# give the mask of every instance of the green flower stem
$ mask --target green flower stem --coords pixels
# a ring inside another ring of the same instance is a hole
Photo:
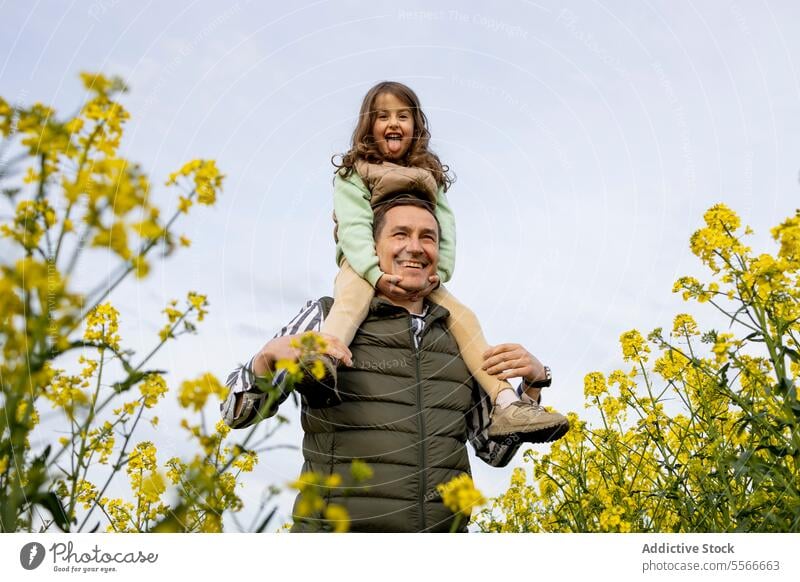
[[[99,504],[99,500],[102,499],[105,492],[116,475],[125,465],[127,462],[126,458],[127,454],[126,450],[132,436],[141,418],[145,408],[144,403],[144,397],[142,397],[142,403],[138,410],[138,413],[130,430],[123,433],[124,437],[123,444],[117,457],[117,461],[112,465],[112,469],[107,479],[102,488],[97,495],[96,501],[88,511],[81,523],[77,531],[81,532],[95,508]]]
[[[88,436],[88,428],[94,418],[94,408],[101,385],[105,358],[104,350],[100,350],[100,360],[98,368],[97,380],[92,402],[86,421],[80,428],[80,446],[77,454],[71,457],[78,460],[78,466],[72,465],[71,486],[69,500],[69,505],[67,513],[70,519],[74,518],[75,507],[77,502],[77,488],[78,478],[86,451],[86,443]],[[88,469],[88,461],[84,469],[84,478]],[[105,324],[102,329],[105,333]],[[73,440],[75,435],[73,428]]]

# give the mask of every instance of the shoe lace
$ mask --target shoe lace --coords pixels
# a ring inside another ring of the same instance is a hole
[[[525,398],[521,398],[521,401],[528,405],[537,410],[544,410],[544,407],[538,402],[527,396],[523,397]]]

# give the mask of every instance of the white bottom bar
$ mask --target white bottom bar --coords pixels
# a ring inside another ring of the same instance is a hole
[[[0,538],[4,580],[100,579],[120,581],[177,580],[196,574],[203,580],[250,580],[285,574],[301,580],[348,581],[363,579],[404,582],[448,579],[455,575],[466,575],[472,580],[498,582],[505,580],[594,580],[714,580],[751,579],[775,581],[800,579],[798,545],[800,534],[489,534],[447,535],[347,534],[343,535],[245,534],[193,535],[177,534],[3,534]]]

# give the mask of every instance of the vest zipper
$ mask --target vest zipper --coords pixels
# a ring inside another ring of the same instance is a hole
[[[417,410],[418,424],[421,438],[419,459],[420,465],[421,484],[419,489],[418,498],[421,520],[421,532],[427,528],[424,502],[427,485],[426,449],[427,443],[427,437],[422,402],[422,387],[421,383],[420,352],[422,337],[419,341],[420,345],[415,341],[413,320],[409,314],[409,328],[412,344],[414,346],[416,374],[417,396]]]

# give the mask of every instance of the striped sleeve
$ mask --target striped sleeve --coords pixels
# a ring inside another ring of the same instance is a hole
[[[491,398],[482,390],[477,382],[473,380],[473,405],[467,415],[468,438],[474,449],[477,457],[489,465],[495,467],[503,467],[507,465],[518,451],[522,443],[516,435],[509,435],[504,441],[495,441],[488,438],[488,429],[492,409]]]
[[[320,331],[323,317],[323,312],[319,299],[307,302],[297,315],[273,337],[273,339],[289,335],[294,335],[308,331]]]
[[[269,396],[256,386],[256,377],[253,371],[254,356],[245,364],[239,366],[230,373],[226,381],[229,391],[227,398],[220,406],[222,417],[225,423],[232,428],[243,428],[275,415],[279,407],[288,397],[290,392],[285,385],[285,371],[279,372],[273,380],[273,386],[278,387],[278,397],[269,408],[264,409]],[[310,331],[320,331],[324,313],[319,300],[307,302],[297,315],[272,338],[294,335]],[[241,409],[236,413],[237,394],[242,401]]]

